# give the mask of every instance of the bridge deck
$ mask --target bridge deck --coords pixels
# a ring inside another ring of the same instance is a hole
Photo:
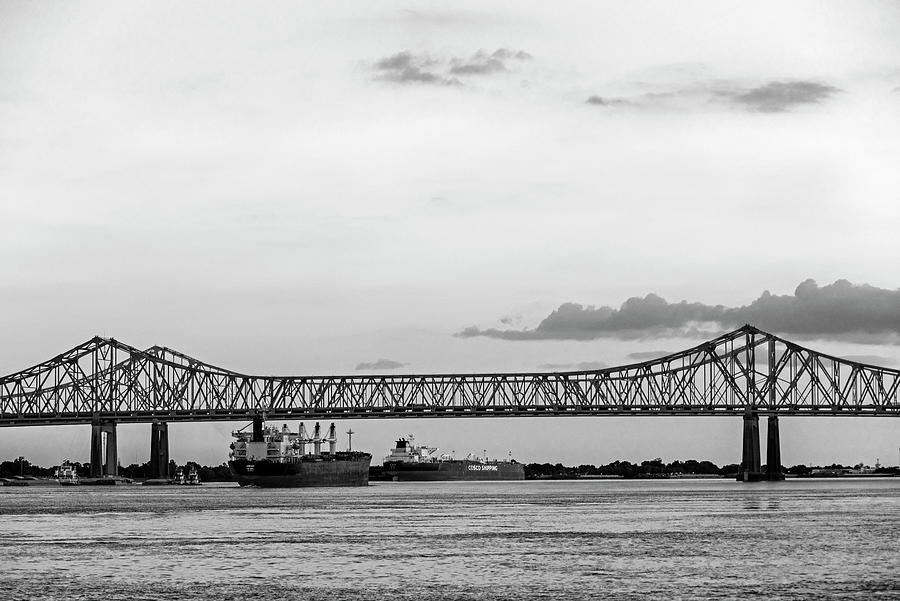
[[[34,367],[0,378],[0,426],[76,424],[104,418],[121,422],[245,420],[263,412],[271,419],[449,417],[628,416],[733,416],[755,411],[762,415],[900,416],[900,371],[854,362],[813,351],[748,325],[687,350],[645,362],[600,370],[529,373],[333,376],[252,376],[217,367],[161,346],[140,350],[112,339],[95,338]]]

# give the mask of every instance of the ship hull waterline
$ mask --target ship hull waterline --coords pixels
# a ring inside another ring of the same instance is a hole
[[[239,485],[273,488],[330,487],[367,486],[371,455],[364,453],[339,453],[334,456],[324,455],[312,457],[304,457],[301,461],[288,462],[233,460],[229,462],[229,468]]]
[[[517,463],[499,463],[489,464],[465,461],[443,461],[431,463],[418,463],[394,462],[386,461],[383,468],[383,475],[386,480],[397,481],[500,481],[525,480],[524,465]]]

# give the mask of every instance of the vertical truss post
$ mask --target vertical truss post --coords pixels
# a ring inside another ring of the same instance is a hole
[[[755,333],[748,331],[745,336],[745,366],[747,382],[746,383],[746,402],[747,406],[756,406],[757,402],[756,370],[755,357]]]
[[[776,392],[777,374],[775,370],[776,360],[776,352],[775,339],[770,337],[768,341],[768,379],[767,377],[768,403],[770,409],[774,409],[776,402]]]

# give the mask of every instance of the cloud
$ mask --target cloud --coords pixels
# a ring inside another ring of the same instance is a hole
[[[545,363],[538,366],[541,370],[566,371],[582,371],[599,370],[609,367],[606,363],[599,361],[583,361],[583,362],[559,364],[549,363]]]
[[[673,353],[670,351],[642,351],[628,354],[627,358],[640,362],[656,359]]]
[[[379,72],[378,79],[391,82],[405,84],[416,83],[421,84],[460,85],[459,79],[444,76],[430,70],[438,62],[424,55],[415,55],[407,51],[403,51],[388,57],[383,58],[376,62],[373,68]]]
[[[800,105],[811,104],[818,104],[828,99],[835,93],[841,91],[838,88],[816,82],[806,81],[788,81],[784,82],[771,82],[732,96],[731,101],[750,110],[760,112],[784,112]]]
[[[397,369],[409,365],[408,363],[404,363],[384,358],[380,358],[372,362],[364,362],[356,365],[355,370],[384,370]]]
[[[528,52],[506,48],[500,48],[490,53],[482,49],[467,58],[457,57],[434,58],[427,55],[414,54],[409,51],[403,51],[376,61],[372,67],[378,74],[375,79],[396,83],[409,84],[462,85],[460,77],[487,75],[500,72],[508,71],[511,63],[531,60],[532,56]]]
[[[489,54],[481,49],[468,59],[454,58],[450,60],[450,72],[456,75],[478,75],[507,70],[507,62],[515,60],[520,61],[530,60],[533,56],[523,51],[518,51],[506,48],[501,48]]]
[[[602,106],[609,106],[629,104],[628,100],[622,98],[608,97],[603,97],[596,95],[591,95],[586,101],[587,104]]]
[[[793,295],[774,295],[766,291],[748,305],[737,307],[686,302],[670,303],[656,294],[629,298],[618,309],[607,306],[584,306],[574,303],[563,303],[532,329],[480,329],[471,325],[455,335],[464,338],[480,336],[509,340],[588,340],[606,337],[620,338],[701,337],[748,323],[770,332],[807,338],[825,338],[872,343],[878,342],[900,344],[900,290],[889,290],[867,285],[855,285],[846,280],[840,280],[820,288],[813,279],[809,279],[799,284]]]
[[[833,86],[813,81],[796,80],[790,81],[771,81],[751,86],[735,84],[716,80],[670,89],[666,89],[626,96],[591,95],[585,100],[587,104],[604,107],[619,106],[625,105],[629,107],[651,109],[655,108],[680,109],[688,109],[725,103],[730,106],[751,112],[768,113],[785,112],[804,105],[821,104],[842,90]]]

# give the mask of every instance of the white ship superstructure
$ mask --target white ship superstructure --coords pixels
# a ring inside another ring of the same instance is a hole
[[[61,466],[56,469],[54,476],[61,485],[75,485],[80,484],[75,466],[66,461]]]
[[[235,460],[254,461],[267,461],[283,463],[297,462],[311,450],[312,455],[322,455],[321,449],[322,443],[327,442],[329,446],[329,454],[335,455],[337,441],[335,425],[331,424],[327,437],[322,437],[320,425],[316,422],[312,438],[309,435],[304,424],[301,424],[298,432],[292,432],[285,423],[281,428],[265,426],[262,430],[262,441],[253,441],[252,433],[242,430],[231,433],[237,439],[232,443],[230,457]]]
[[[303,423],[297,432],[292,432],[286,424],[281,427],[267,427],[262,418],[254,418],[252,431],[237,431],[233,433],[236,440],[231,445],[229,466],[237,481],[243,486],[247,485],[281,487],[324,486],[367,486],[371,455],[366,453],[336,450],[337,442],[335,424],[331,424],[327,436],[323,437],[319,423],[315,424],[313,435],[309,436]],[[328,442],[328,451],[322,451],[322,444]]]
[[[414,444],[414,438],[411,434],[408,438],[401,438],[396,441],[396,446],[391,451],[389,455],[385,456],[384,462],[421,463],[434,463],[440,460],[446,460],[450,459],[449,455],[445,455],[437,456],[438,447],[418,446]]]

